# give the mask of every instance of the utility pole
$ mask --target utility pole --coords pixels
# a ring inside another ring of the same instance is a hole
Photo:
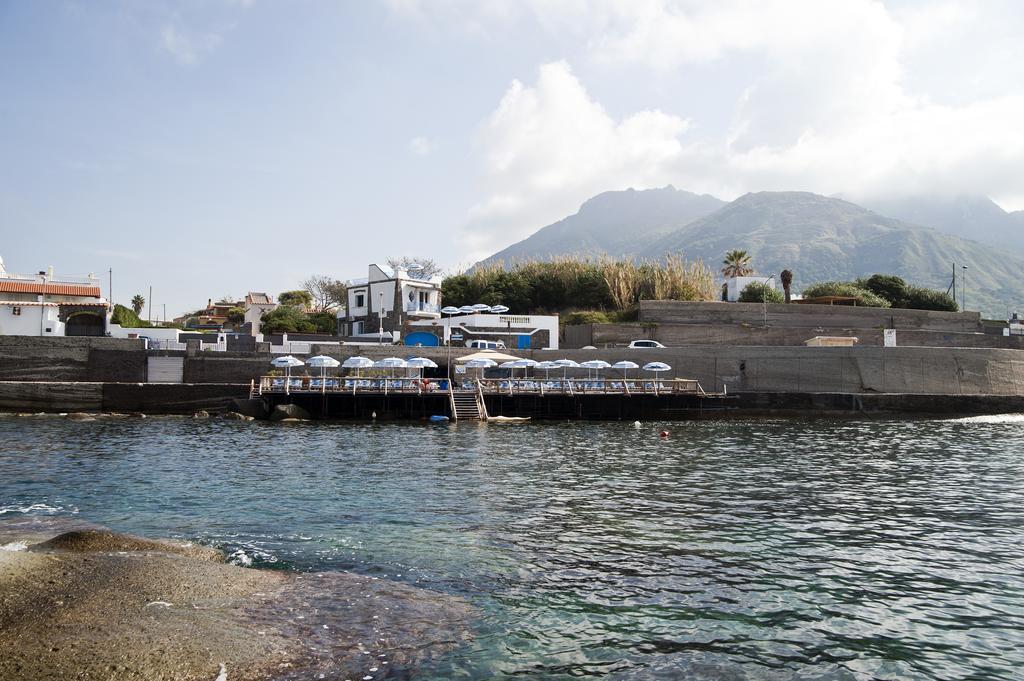
[[[966,275],[968,267],[964,264],[962,267],[963,275],[962,273],[961,294],[961,311],[966,311],[965,294],[966,296]]]
[[[108,301],[111,308],[113,307],[112,279],[112,268],[109,268],[108,271],[109,280],[108,281]]]
[[[152,325],[152,286],[149,286],[149,295],[147,299],[148,317],[148,322]]]
[[[166,324],[166,303],[162,303],[163,309],[163,324]]]

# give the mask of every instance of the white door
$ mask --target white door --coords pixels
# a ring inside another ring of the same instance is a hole
[[[148,382],[155,383],[183,383],[183,373],[184,357],[148,357],[148,373],[147,371]]]

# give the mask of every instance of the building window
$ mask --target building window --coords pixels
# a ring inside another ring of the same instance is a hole
[[[19,306],[14,306],[12,309],[12,315],[15,316],[20,316],[21,314],[21,307]]]
[[[365,293],[357,293],[355,296],[355,307],[360,308],[365,307]]]

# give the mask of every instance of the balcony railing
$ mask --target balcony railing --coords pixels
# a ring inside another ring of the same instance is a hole
[[[405,309],[406,312],[415,312],[436,313],[440,313],[440,307],[436,304],[421,302],[407,302]]]

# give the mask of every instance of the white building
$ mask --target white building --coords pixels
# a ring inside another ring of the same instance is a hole
[[[731,277],[727,281],[727,302],[737,302],[744,288],[752,283],[767,284],[772,290],[776,289],[776,278],[771,274],[766,276]]]
[[[278,304],[273,302],[272,297],[266,293],[260,292],[250,292],[246,295],[245,302],[245,316],[244,321],[251,324],[251,334],[254,336],[261,334],[260,324],[262,315],[277,308]]]
[[[472,340],[490,340],[503,342],[507,349],[559,349],[559,317],[554,315],[485,314],[458,315],[436,320],[424,320],[411,322],[417,333],[407,336],[407,343],[418,337],[425,340],[424,345],[435,343],[419,333],[429,332],[438,338],[440,344],[450,343],[454,346],[463,346]]]
[[[108,304],[102,295],[98,280],[95,276],[81,277],[55,277],[52,267],[35,275],[18,275],[7,272],[0,258],[0,335],[53,336],[104,336],[107,329]]]
[[[338,313],[339,335],[353,337],[364,337],[368,340],[378,340],[382,328],[385,340],[396,342],[400,339],[403,324],[440,318],[441,278],[439,274],[425,280],[411,276],[407,269],[399,268],[391,275],[377,265],[370,264],[367,278],[347,281],[347,307]]]

